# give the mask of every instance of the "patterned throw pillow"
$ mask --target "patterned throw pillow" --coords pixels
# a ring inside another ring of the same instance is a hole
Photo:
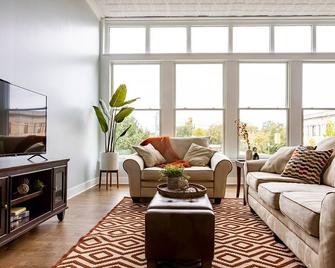
[[[331,156],[333,151],[332,149],[327,151],[309,150],[304,147],[298,147],[293,153],[284,170],[281,175],[285,177],[292,177],[302,179],[309,183],[319,184],[321,175]]]

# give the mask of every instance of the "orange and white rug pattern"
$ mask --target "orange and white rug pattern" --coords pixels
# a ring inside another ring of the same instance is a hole
[[[214,205],[215,219],[215,255],[212,266],[216,268],[234,267],[249,268],[271,268],[269,267],[293,268],[304,267],[303,265],[287,247],[275,241],[271,231],[258,217],[251,213],[248,206],[243,206],[241,199],[223,199],[221,205]],[[144,251],[144,240],[145,236],[144,219],[147,204],[134,204],[130,198],[125,198],[110,212],[87,234],[80,239],[77,244],[70,249],[57,263],[53,268],[107,268],[111,267],[119,268],[123,267],[130,268],[137,268],[146,267],[146,263]],[[173,267],[178,267],[176,263]]]

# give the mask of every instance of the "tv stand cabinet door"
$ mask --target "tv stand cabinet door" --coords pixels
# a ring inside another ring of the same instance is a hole
[[[6,234],[7,233],[7,229],[6,227],[8,220],[8,194],[7,188],[8,182],[8,178],[4,177],[6,178],[0,178],[0,237]]]
[[[67,167],[65,166],[60,166],[62,167],[58,167],[54,168],[53,177],[53,209],[55,209],[61,206],[66,205],[66,185]]]

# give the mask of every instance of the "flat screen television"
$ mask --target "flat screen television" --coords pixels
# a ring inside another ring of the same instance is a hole
[[[46,139],[47,117],[47,96],[35,92],[12,84],[6,81],[0,79],[0,156],[27,155],[38,155],[46,153]]]

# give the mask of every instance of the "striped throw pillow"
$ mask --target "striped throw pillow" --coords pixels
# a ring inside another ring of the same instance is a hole
[[[322,151],[314,150],[309,150],[304,147],[299,146],[293,153],[284,170],[281,175],[285,177],[292,177],[302,179],[309,183],[319,184],[320,182],[321,175],[329,160],[332,154],[333,150]]]

